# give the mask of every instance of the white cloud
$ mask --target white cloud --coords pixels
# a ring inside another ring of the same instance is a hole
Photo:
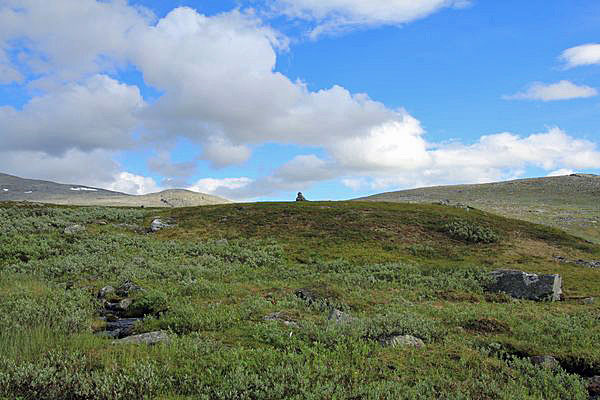
[[[137,175],[127,172],[121,172],[113,176],[114,181],[109,184],[102,185],[103,188],[115,191],[138,195],[151,193],[159,191],[160,187],[156,183],[153,178]]]
[[[326,32],[336,31],[356,26],[399,25],[425,17],[446,7],[463,8],[471,3],[467,0],[333,0],[275,0],[273,10],[290,17],[317,21],[317,27],[310,33],[313,37]]]
[[[129,45],[130,36],[137,28],[145,26],[154,18],[147,9],[129,6],[126,0],[99,1],[91,0],[2,0],[0,7],[0,48],[9,48],[10,40],[19,39],[17,44],[26,46],[27,52],[21,52],[21,61],[37,74],[55,76],[61,80],[78,79],[85,75],[93,74],[113,68],[126,62],[126,51]]]
[[[204,142],[202,158],[211,161],[212,167],[221,168],[232,165],[238,165],[247,161],[251,155],[251,149],[244,145],[233,145],[225,139],[221,137],[210,137]]]
[[[560,58],[565,62],[567,68],[596,64],[600,64],[600,44],[596,43],[590,43],[566,49],[562,54]]]
[[[571,169],[564,168],[550,172],[547,176],[549,177],[553,177],[569,175],[573,174],[575,172]]]
[[[204,178],[199,180],[193,185],[187,188],[190,190],[203,193],[214,194],[218,193],[224,189],[229,190],[234,190],[243,188],[247,186],[253,182],[253,180],[249,178],[245,177],[240,177],[238,178],[225,178],[221,179],[215,178]]]
[[[89,151],[97,149],[121,149],[132,144],[131,133],[138,123],[135,114],[144,105],[138,87],[124,84],[103,75],[96,75],[81,83],[68,83],[49,93],[33,98],[20,110],[8,106],[0,107],[0,123],[3,131],[0,137],[0,147],[4,150],[10,149],[43,151],[49,154],[61,153],[71,149]]]
[[[337,142],[329,144],[330,152],[343,167],[351,169],[365,170],[406,169],[410,170],[428,165],[430,161],[430,154],[426,151],[427,144],[421,136],[424,132],[418,120],[409,115],[404,113],[401,120],[390,121],[374,127],[370,129],[367,135],[341,139]]]
[[[578,85],[566,80],[559,81],[561,82],[550,84],[546,84],[538,82],[532,84],[526,91],[518,93],[514,95],[504,96],[504,99],[511,100],[515,99],[519,100],[523,99],[547,101],[566,100],[578,98],[587,98],[596,96],[598,93],[597,89],[588,86]]]

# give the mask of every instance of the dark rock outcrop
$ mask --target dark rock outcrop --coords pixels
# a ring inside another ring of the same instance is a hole
[[[507,294],[514,298],[541,301],[545,300],[554,301],[560,300],[562,292],[562,280],[561,276],[557,274],[547,275],[539,275],[516,270],[495,270],[491,274],[494,281],[489,285],[487,289],[492,292],[502,292]]]

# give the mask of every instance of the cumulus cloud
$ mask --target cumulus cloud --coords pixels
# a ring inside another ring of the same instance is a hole
[[[49,93],[33,98],[21,110],[8,106],[0,107],[0,124],[3,132],[0,138],[0,148],[4,149],[44,151],[49,154],[58,154],[71,149],[90,151],[97,149],[121,149],[132,145],[131,134],[137,123],[135,114],[144,105],[138,87],[121,83],[104,75],[96,75],[80,83],[68,83]]]
[[[563,80],[557,83],[547,84],[538,82],[534,83],[525,91],[512,95],[502,97],[507,100],[538,100],[545,101],[568,100],[578,98],[587,98],[596,96],[598,93],[597,89],[588,86],[578,85],[566,80]]]
[[[371,0],[367,1],[363,0],[275,0],[273,4],[273,10],[289,17],[316,21],[317,25],[311,33],[313,37],[326,32],[331,32],[358,26],[398,25],[413,21],[427,16],[446,7],[452,7],[461,8],[469,5],[471,1],[465,0]]]
[[[299,156],[278,169],[271,175],[250,181],[236,188],[216,188],[216,192],[230,198],[253,198],[283,191],[305,190],[315,183],[339,178],[344,185],[354,190],[367,187],[373,190],[379,190],[461,183],[485,183],[521,177],[527,167],[538,167],[552,174],[562,174],[577,169],[600,168],[600,152],[595,143],[574,138],[558,128],[551,128],[547,131],[523,137],[512,133],[502,133],[484,136],[471,145],[458,142],[442,144],[423,143],[423,155],[415,158],[383,158],[379,168],[374,168],[373,164],[361,162],[349,168],[344,158],[321,159],[314,155]],[[354,149],[359,160],[367,158],[371,151],[367,145],[362,153],[358,146]],[[401,134],[389,140],[390,148],[406,140]]]
[[[593,143],[578,140],[557,129],[524,138],[511,133],[484,136],[474,144],[429,144],[419,121],[402,109],[392,109],[360,93],[352,93],[339,85],[312,92],[303,81],[294,81],[275,70],[278,52],[286,49],[288,41],[249,12],[235,10],[208,17],[186,7],[177,8],[156,22],[145,10],[130,6],[126,1],[64,0],[0,0],[0,79],[7,81],[25,79],[36,95],[21,109],[0,106],[0,151],[21,156],[21,166],[43,172],[47,165],[59,178],[66,175],[51,165],[86,165],[79,171],[81,184],[109,187],[138,194],[159,189],[154,180],[125,171],[110,159],[117,151],[139,143],[166,149],[180,137],[188,138],[202,149],[198,156],[217,168],[246,163],[254,147],[266,143],[291,144],[322,149],[321,156],[307,154],[296,157],[263,177],[205,178],[192,185],[195,190],[217,193],[233,199],[263,196],[283,190],[301,190],[317,182],[342,178],[350,186],[369,185],[382,188],[400,184],[409,186],[452,181],[487,181],[514,175],[531,164],[549,171],[564,168],[597,168],[600,157]],[[401,24],[463,2],[447,0],[326,1],[278,1],[287,16],[311,19],[321,26]],[[161,94],[156,101],[144,102],[137,87],[118,81],[112,72],[129,63],[143,74],[145,82]],[[172,162],[168,154],[160,152],[148,162],[149,169],[171,179],[187,178],[195,170],[193,164]],[[533,89],[532,94],[543,100],[582,96],[596,90],[565,81]],[[26,46],[19,65],[11,64],[9,55],[19,51],[19,46]],[[30,166],[27,157],[40,162]],[[138,132],[142,140],[133,140]]]
[[[250,178],[246,177],[241,177],[237,178],[204,178],[199,180],[187,189],[194,191],[211,194],[234,193],[238,190],[246,187],[254,181]],[[239,199],[239,196],[235,197]]]
[[[82,76],[97,73],[118,66],[126,61],[129,37],[139,27],[147,26],[154,18],[149,11],[140,7],[129,6],[126,0],[97,1],[93,0],[51,0],[1,0],[0,5],[0,48],[9,49],[16,43],[20,49],[20,61],[36,74],[45,75],[52,75],[62,80],[78,79]]]
[[[153,178],[138,175],[127,172],[121,172],[113,176],[113,182],[100,186],[106,189],[132,194],[140,195],[160,191],[159,187]]]
[[[579,66],[591,65],[596,64],[600,64],[600,44],[596,43],[590,43],[566,49],[560,56],[561,60],[564,61],[567,68],[571,68]]]

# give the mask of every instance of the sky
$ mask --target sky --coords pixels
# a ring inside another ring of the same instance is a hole
[[[402,189],[437,185],[491,182],[518,178],[600,172],[600,2],[587,0],[199,0],[0,0],[0,172],[31,178],[86,185],[139,194],[174,188],[185,188],[241,201],[293,200],[299,190],[310,200],[337,200]]]

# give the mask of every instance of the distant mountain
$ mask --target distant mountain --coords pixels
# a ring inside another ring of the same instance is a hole
[[[360,201],[374,201],[428,203],[441,202],[451,204],[465,204],[480,209],[505,216],[558,227],[578,236],[600,243],[600,176],[588,174],[574,174],[565,176],[524,179],[485,184],[441,186],[391,192],[378,194],[358,199]]]
[[[232,203],[231,201],[217,196],[185,190],[176,189],[143,195],[129,195],[124,193],[97,188],[91,186],[70,184],[61,184],[49,181],[26,179],[6,174],[0,173],[0,201],[26,201],[55,204],[72,205],[124,206],[165,207],[181,207],[216,204]]]

